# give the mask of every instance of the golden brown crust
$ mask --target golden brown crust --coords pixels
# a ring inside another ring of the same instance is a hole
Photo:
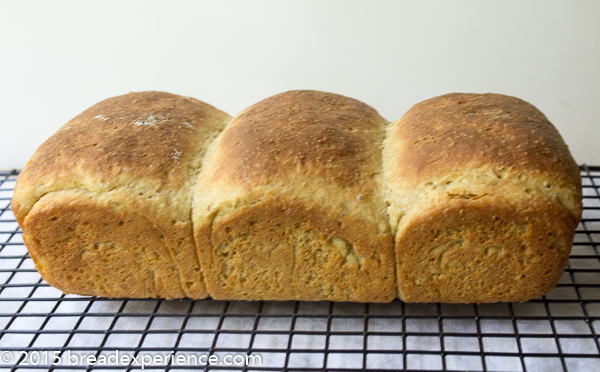
[[[134,93],[100,102],[69,122],[39,148],[18,179],[12,206],[35,264],[46,281],[67,292],[115,297],[204,298],[209,294],[218,299],[277,300],[326,300],[386,302],[399,295],[406,302],[474,302],[523,301],[545,294],[556,284],[565,266],[582,209],[579,170],[558,132],[536,108],[516,98],[492,94],[451,94],[418,103],[400,119],[390,125],[369,106],[344,96],[314,91],[291,91],[268,98],[244,110],[232,122],[230,116],[198,100],[159,92]]]
[[[245,110],[232,121],[210,148],[198,183],[194,207],[194,224],[201,262],[205,268],[209,292],[216,298],[289,300],[294,299],[368,301],[390,301],[395,295],[393,248],[384,201],[381,197],[381,146],[384,137],[386,121],[367,105],[352,99],[333,94],[313,91],[291,91],[268,98]],[[357,261],[356,265],[344,264],[345,260]]]
[[[458,198],[450,199],[446,203],[431,205],[431,201],[423,201],[420,208],[424,212],[410,214],[400,223],[397,245],[399,291],[404,302],[435,302],[458,303],[507,302],[526,301],[540,296],[550,291],[560,279],[569,257],[575,226],[568,213],[547,200],[532,196],[527,200],[512,203],[501,197],[490,196],[473,200]]]
[[[401,127],[390,140],[401,142],[399,158],[404,157],[411,160],[401,164],[403,176],[415,182],[426,179],[438,177],[467,164],[488,164],[498,168],[518,168],[531,173],[542,173],[564,178],[566,183],[571,184],[577,183],[580,178],[579,169],[559,133],[541,112],[528,103],[517,98],[498,94],[475,94],[453,93],[423,101],[415,105],[395,124]]]
[[[342,187],[359,187],[372,188],[369,176],[380,172],[380,149],[374,144],[382,140],[382,124],[385,122],[373,108],[357,100],[334,94],[315,91],[289,91],[266,99],[248,108],[234,118],[223,135],[215,156],[224,160],[214,170],[213,180],[225,179],[231,182],[243,182],[257,180],[262,183],[277,181],[283,176],[300,172],[335,183]]]
[[[462,172],[467,169],[493,172],[501,179],[540,177],[547,188],[544,192],[554,193],[554,197],[570,211],[576,220],[581,213],[581,181],[578,166],[557,130],[540,111],[530,104],[517,98],[498,94],[478,94],[452,93],[424,101],[415,105],[398,120],[390,125],[387,141],[393,149],[388,151],[390,162],[388,166],[396,169],[390,172],[391,182],[408,188],[442,178],[453,172]]]
[[[101,252],[128,263],[125,270],[110,279],[115,282],[128,282],[138,277],[138,267],[128,257],[138,251],[137,242],[143,241],[149,246],[160,246],[163,251],[148,260],[164,260],[174,274],[165,279],[165,290],[158,289],[154,292],[147,292],[149,296],[203,298],[207,295],[193,238],[191,223],[191,188],[199,172],[203,155],[208,146],[230,119],[228,115],[198,100],[160,92],[139,92],[108,99],[95,105],[70,121],[40,147],[18,178],[12,205],[16,217],[29,242],[45,241],[38,237],[54,232],[48,229],[53,224],[43,219],[52,215],[75,226],[76,222],[70,214],[79,216],[78,209],[72,207],[73,202],[53,198],[52,194],[66,190],[77,191],[90,196],[90,200],[78,207],[86,213],[86,220],[96,228],[89,228],[88,236],[95,232],[99,242],[83,241],[70,230],[58,229],[55,238],[65,243],[51,250],[46,243],[35,245],[38,261],[43,257],[53,262],[67,254],[78,255],[96,242],[104,247],[111,244],[118,249],[96,251],[96,255],[100,260]],[[107,296],[140,296],[144,293],[130,285],[131,294],[117,285],[110,287],[92,271],[88,272],[86,289],[78,292],[100,294]],[[137,223],[127,225],[134,231],[127,233],[119,229],[128,239],[119,239],[102,227],[106,224],[112,225],[113,210],[124,209],[139,217]],[[56,264],[40,270],[47,278],[58,277],[54,270],[75,270],[72,262],[66,262],[62,265]],[[67,290],[79,291],[73,282],[62,277],[54,284]],[[43,198],[54,200],[53,204],[43,204],[48,210],[37,208],[36,215],[28,216]],[[143,234],[146,230],[159,232],[142,238],[134,234]],[[89,281],[94,281],[103,286],[94,291]],[[108,234],[114,241],[99,237],[100,232]],[[79,279],[86,283],[85,274],[80,274]]]
[[[24,221],[26,232],[23,236],[38,270],[47,282],[67,293],[85,295],[144,298],[148,297],[169,298],[186,298],[186,292],[206,294],[203,282],[196,280],[187,282],[185,291],[180,282],[180,270],[193,269],[193,261],[187,267],[178,267],[168,247],[176,244],[185,245],[193,244],[190,234],[191,226],[183,224],[175,224],[169,227],[156,225],[146,217],[135,212],[110,198],[100,198],[77,191],[67,190],[47,194],[37,203]]]
[[[217,212],[211,218],[211,223],[200,226],[196,232],[199,245],[207,247],[205,253],[200,255],[209,292],[214,299],[257,300],[319,300],[381,302],[390,302],[396,295],[391,233],[378,231],[378,226],[349,215],[339,215],[307,200],[287,199],[288,195],[283,197],[274,197],[238,208],[235,213],[222,216]]]
[[[517,98],[494,94],[460,94],[456,93],[430,99],[414,106],[400,119],[389,126],[384,151],[385,192],[392,229],[395,235],[400,298],[409,302],[475,302],[524,301],[545,294],[556,284],[567,262],[575,230],[581,215],[581,184],[579,169],[559,134],[549,121],[533,106]]]
[[[74,183],[78,186],[87,179],[95,186],[110,184],[118,187],[127,181],[127,187],[140,186],[131,184],[146,183],[154,190],[172,190],[182,188],[190,179],[188,164],[194,163],[198,154],[195,148],[205,140],[214,138],[229,118],[226,114],[198,100],[162,92],[137,92],[107,99],[93,106],[70,121],[40,146],[19,176],[19,182],[12,205],[18,220],[22,220],[29,210],[41,195],[60,188],[65,184]],[[40,180],[49,185],[40,186]],[[24,189],[26,194],[19,194]]]

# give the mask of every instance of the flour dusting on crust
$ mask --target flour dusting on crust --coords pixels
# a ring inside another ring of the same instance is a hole
[[[96,116],[93,118],[105,121],[109,119],[110,118],[103,116],[105,115],[100,114]]]
[[[139,126],[153,126],[162,122],[164,122],[168,120],[168,118],[160,115],[156,115],[150,114],[147,118],[143,119],[144,118],[139,118],[133,122],[134,125]]]

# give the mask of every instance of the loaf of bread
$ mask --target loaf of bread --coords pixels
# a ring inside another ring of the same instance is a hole
[[[132,93],[98,103],[69,122],[41,146],[19,176],[11,205],[30,253],[44,279],[64,292],[108,297],[203,298],[242,300],[315,300],[387,302],[397,298],[407,302],[469,302],[526,301],[545,294],[555,286],[565,268],[582,208],[579,169],[557,130],[536,108],[517,98],[492,94],[450,94],[418,103],[400,119],[390,124],[368,105],[340,95],[314,91],[290,91],[263,100],[232,117],[196,99],[158,92]]]

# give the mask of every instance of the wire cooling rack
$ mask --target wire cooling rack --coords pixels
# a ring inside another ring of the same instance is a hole
[[[62,294],[41,279],[22,241],[22,237],[9,205],[18,171],[0,172],[0,371],[51,370],[132,370],[151,369],[167,370],[322,371],[388,370],[393,369],[432,370],[600,371],[600,293],[600,166],[582,166],[584,205],[583,219],[578,228],[569,265],[556,289],[546,296],[529,302],[471,305],[407,304],[397,301],[387,304],[368,304],[317,302],[249,302],[202,300],[169,301],[96,298]]]

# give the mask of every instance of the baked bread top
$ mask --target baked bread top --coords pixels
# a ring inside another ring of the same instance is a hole
[[[551,174],[571,183],[580,178],[579,169],[568,150],[564,145],[564,141],[557,130],[539,110],[530,104],[518,98],[499,94],[480,94],[452,93],[423,101],[413,106],[397,123],[400,129],[390,140],[401,140],[400,151],[410,151],[410,160],[402,166],[404,176],[416,182],[420,180],[439,176],[466,164],[476,167],[487,164],[497,168],[507,168],[518,167],[533,173]]]
[[[219,210],[222,215],[231,206],[278,194],[287,198],[301,199],[327,207],[336,208],[341,207],[364,218],[380,220],[385,212],[385,204],[381,196],[381,147],[385,134],[386,121],[371,107],[354,99],[335,94],[309,90],[285,92],[263,100],[244,110],[231,121],[208,150],[196,188],[193,213],[200,220],[210,218],[210,211]]]
[[[98,103],[71,120],[40,146],[20,175],[12,204],[17,220],[22,222],[31,208],[44,195],[57,190],[78,189],[97,194],[119,191],[139,197],[152,198],[157,212],[163,213],[167,212],[177,219],[189,219],[190,194],[180,191],[195,178],[199,171],[204,150],[231,118],[223,112],[205,103],[195,99],[162,92],[139,92],[111,98]]]
[[[499,94],[480,94],[452,93],[423,101],[415,105],[400,118],[389,125],[384,152],[384,170],[388,199],[393,204],[390,208],[393,228],[397,223],[399,218],[434,194],[453,195],[459,198],[476,198],[499,193],[516,200],[531,193],[546,197],[568,210],[575,220],[579,220],[582,209],[581,200],[581,182],[578,166],[557,130],[540,111],[530,104],[518,98]]]
[[[337,183],[340,187],[354,187],[365,182],[364,174],[380,173],[380,164],[373,159],[380,159],[379,151],[374,142],[383,135],[381,124],[386,121],[371,107],[359,101],[335,94],[313,91],[290,91],[267,98],[241,112],[229,125],[215,156],[226,161],[220,163],[214,170],[213,180],[224,179],[234,182],[267,178],[266,182],[274,180],[279,181],[279,177],[302,173],[312,177]]]

